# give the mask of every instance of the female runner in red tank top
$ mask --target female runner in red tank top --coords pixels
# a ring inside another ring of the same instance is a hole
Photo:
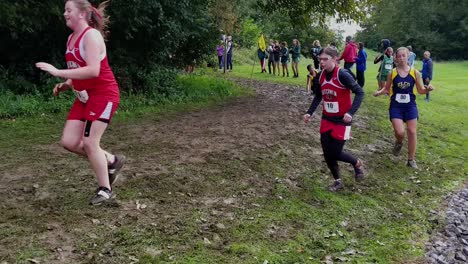
[[[118,106],[120,99],[119,89],[108,63],[104,39],[106,27],[109,20],[104,14],[104,10],[107,5],[108,1],[101,3],[98,8],[94,8],[87,0],[68,0],[65,4],[64,16],[68,27],[74,31],[68,38],[65,57],[68,69],[57,69],[53,65],[43,62],[36,63],[36,67],[54,76],[67,80],[54,86],[53,93],[56,97],[62,91],[72,89],[77,97],[69,113],[63,132],[61,143],[64,148],[70,151],[86,157],[90,162],[97,179],[99,187],[95,196],[91,199],[90,204],[99,204],[111,198],[113,195],[111,186],[117,178],[125,160],[125,155],[114,155],[104,150],[100,146],[101,138]]]
[[[317,107],[323,100],[323,109],[320,127],[321,143],[325,160],[334,178],[334,182],[329,188],[330,191],[337,191],[344,188],[339,171],[338,161],[346,162],[352,165],[354,169],[356,181],[361,181],[364,177],[362,165],[362,161],[356,158],[343,150],[346,140],[350,139],[351,127],[351,122],[355,113],[361,105],[364,95],[362,88],[356,82],[348,70],[340,69],[337,63],[338,53],[335,47],[327,47],[321,51],[318,57],[320,62],[321,71],[318,78],[314,78],[318,83],[313,87],[318,87],[315,92],[315,96],[308,111],[304,116],[304,122],[310,122]],[[353,101],[351,97],[351,93],[356,93]]]

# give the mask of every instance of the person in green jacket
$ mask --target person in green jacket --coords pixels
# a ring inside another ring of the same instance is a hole
[[[382,54],[374,59],[374,64],[378,64],[381,60],[381,66],[380,64],[378,75],[377,73],[378,89],[379,90],[386,86],[385,85],[387,80],[387,76],[392,70],[394,65],[393,60],[393,48],[391,47],[387,47],[384,54]]]
[[[293,39],[293,43],[292,41],[293,46],[291,50],[292,64],[292,69],[294,74],[294,78],[298,78],[299,77],[298,66],[300,60],[301,50],[300,42],[296,39]]]

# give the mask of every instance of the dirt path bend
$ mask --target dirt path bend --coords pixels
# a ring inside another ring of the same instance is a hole
[[[134,236],[155,232],[167,245],[194,244],[206,237],[213,239],[213,226],[221,222],[234,225],[248,215],[239,215],[239,210],[258,207],[260,198],[276,197],[274,190],[279,179],[292,189],[299,187],[303,178],[311,172],[328,184],[329,174],[322,160],[318,129],[319,119],[305,126],[301,117],[309,106],[312,98],[304,89],[284,85],[245,80],[234,80],[241,85],[254,88],[257,94],[253,97],[235,99],[219,105],[195,111],[182,112],[166,117],[151,116],[123,123],[111,124],[103,142],[111,151],[125,153],[129,159],[122,172],[122,177],[115,186],[118,210],[113,207],[92,208],[86,204],[96,184],[88,163],[61,149],[56,141],[48,145],[34,146],[32,152],[24,155],[34,155],[35,159],[13,165],[14,169],[0,172],[0,197],[3,215],[0,219],[0,227],[10,230],[10,235],[0,239],[0,259],[14,259],[17,249],[38,247],[50,252],[44,256],[44,263],[60,262],[85,258],[92,262],[103,259],[102,255],[111,255],[116,262],[127,260],[131,253],[115,252],[109,249],[120,243],[117,227],[124,227]],[[354,150],[352,141],[346,148],[358,154],[361,150]],[[225,238],[217,236],[221,244],[229,243]],[[365,122],[361,119],[354,126],[365,126]],[[87,248],[89,241],[94,241],[95,247]],[[200,226],[190,229],[194,224]]]

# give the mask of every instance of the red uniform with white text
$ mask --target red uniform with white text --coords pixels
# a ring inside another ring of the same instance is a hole
[[[113,115],[120,101],[120,95],[118,86],[113,73],[108,63],[107,54],[102,54],[103,58],[101,58],[100,71],[98,77],[82,80],[72,80],[73,89],[77,97],[69,113],[68,120],[86,120],[91,121],[100,120],[105,122],[109,122]],[[73,69],[86,66],[85,56],[83,46],[83,39],[86,33],[94,29],[89,27],[80,34],[72,48],[69,46],[72,35],[68,39],[65,57],[68,69]]]
[[[345,87],[339,80],[338,75],[340,69],[337,65],[333,72],[331,80],[326,81],[326,75],[323,71],[318,80],[320,81],[323,103],[323,115],[326,116],[339,118],[344,116],[351,108],[352,105],[351,90]],[[341,140],[346,140],[350,138],[351,129],[350,125],[339,124],[322,118],[320,129],[320,133],[324,133],[330,130],[332,130],[331,136],[336,139]]]

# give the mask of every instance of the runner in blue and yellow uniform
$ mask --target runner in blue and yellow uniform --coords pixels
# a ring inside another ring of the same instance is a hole
[[[390,96],[390,102],[389,113],[391,122],[394,129],[395,138],[396,138],[393,150],[393,155],[399,155],[403,144],[405,133],[404,123],[406,122],[407,126],[408,142],[408,158],[407,167],[417,168],[415,157],[417,138],[417,121],[419,117],[416,101],[415,88],[419,94],[425,94],[433,90],[432,85],[424,86],[420,73],[416,70],[408,65],[409,50],[405,47],[400,47],[396,53],[396,68],[391,71],[387,76],[387,81],[385,87],[374,93],[375,96],[388,93]]]

